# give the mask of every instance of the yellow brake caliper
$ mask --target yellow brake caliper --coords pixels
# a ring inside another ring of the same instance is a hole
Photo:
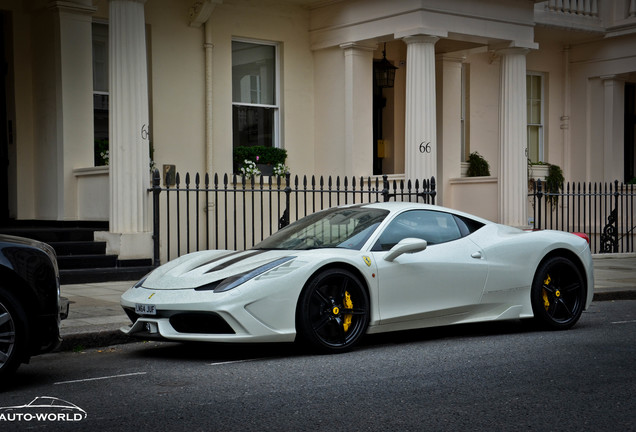
[[[543,288],[542,293],[544,304],[545,309],[548,310],[550,305],[549,299],[548,298],[547,293],[545,289],[544,290]],[[544,285],[548,286],[551,282],[551,278],[549,274],[548,274],[546,279],[544,281]]]
[[[345,292],[345,296],[343,305],[345,309],[351,309],[353,308],[353,304],[350,295],[346,290]],[[345,332],[347,332],[352,322],[352,314],[345,314],[344,316],[344,320],[343,327]]]

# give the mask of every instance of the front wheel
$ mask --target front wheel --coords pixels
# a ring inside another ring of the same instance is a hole
[[[297,312],[297,326],[299,338],[321,351],[332,352],[341,352],[349,350],[359,341],[366,331],[369,321],[369,298],[365,288],[358,278],[352,273],[343,269],[328,269],[321,272],[312,279],[303,290],[300,297]]]
[[[2,291],[0,286],[0,378],[3,378],[15,371],[20,364],[25,358],[28,344],[27,339],[28,332],[26,315],[20,304],[12,295],[7,292]]]
[[[567,329],[571,327],[579,320],[584,307],[586,296],[586,283],[577,266],[569,259],[562,257],[552,257],[540,264],[533,282],[531,293],[531,299],[533,311],[536,320],[542,325],[551,329]]]

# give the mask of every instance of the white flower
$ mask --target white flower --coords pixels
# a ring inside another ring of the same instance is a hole
[[[257,167],[255,162],[245,159],[243,165],[240,169],[242,175],[247,178],[251,178],[261,174],[261,172]]]
[[[278,163],[273,169],[273,175],[280,177],[285,177],[288,172],[289,172],[289,168],[285,165],[282,163]]]

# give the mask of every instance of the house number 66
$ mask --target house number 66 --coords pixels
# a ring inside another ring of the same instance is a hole
[[[431,153],[431,151],[432,151],[430,142],[422,142],[421,144],[420,142],[419,149],[420,153]]]
[[[149,138],[149,133],[148,126],[145,124],[143,124],[141,130],[141,136],[142,140],[145,140]]]

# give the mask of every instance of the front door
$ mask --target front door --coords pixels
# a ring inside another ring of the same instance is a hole
[[[483,292],[488,272],[488,265],[486,260],[482,258],[480,248],[467,237],[462,237],[453,215],[444,212],[425,210],[412,210],[397,216],[387,227],[374,248],[374,257],[377,264],[380,290],[379,299],[381,324],[416,321],[448,314],[461,314],[465,306],[478,304]],[[416,238],[427,240],[429,246],[421,252],[401,255],[391,262],[384,260],[387,250],[404,238]]]

